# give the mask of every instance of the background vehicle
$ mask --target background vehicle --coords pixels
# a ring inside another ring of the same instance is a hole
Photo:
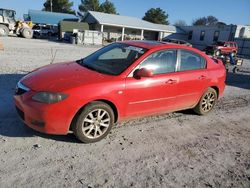
[[[182,45],[178,45],[151,41],[127,41],[125,42],[113,43],[78,61],[74,62],[62,63],[49,65],[36,70],[27,75],[18,82],[16,93],[14,98],[17,111],[24,122],[31,128],[41,132],[52,134],[66,134],[72,129],[77,138],[83,142],[95,142],[100,140],[108,134],[115,122],[130,118],[139,117],[188,109],[194,109],[195,112],[201,115],[209,113],[213,108],[217,100],[223,93],[225,85],[225,69],[223,63],[219,60],[213,60],[202,52],[196,49]]]
[[[165,42],[171,43],[184,45],[192,47],[192,44],[189,43],[183,40],[177,39],[175,39],[163,38],[162,41]]]
[[[227,71],[228,72],[238,73],[239,72],[245,69],[243,68],[242,67],[243,61],[243,57],[238,56],[226,55],[222,55],[217,58],[221,59],[224,64]]]
[[[46,25],[34,25],[32,29],[34,33],[34,38],[41,38],[46,37],[46,38],[51,36],[55,36],[59,33],[52,27],[54,26]]]
[[[207,54],[210,54],[218,56],[225,54],[232,54],[234,56],[236,55],[238,51],[238,47],[236,42],[229,41],[225,42],[220,41],[213,43],[213,44],[206,47],[205,50]]]
[[[26,38],[31,38],[33,37],[32,24],[31,22],[27,23],[22,21],[17,21],[15,20],[15,16],[16,12],[13,10],[6,9],[0,8],[0,36],[8,36],[10,32],[12,32],[17,35]]]

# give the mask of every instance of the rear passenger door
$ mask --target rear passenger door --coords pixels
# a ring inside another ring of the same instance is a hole
[[[206,89],[208,84],[208,76],[206,66],[206,61],[203,57],[196,53],[192,51],[181,49],[178,52],[177,73],[179,82],[178,82],[176,102],[175,103],[177,109],[181,109],[193,107],[199,100],[201,96]]]

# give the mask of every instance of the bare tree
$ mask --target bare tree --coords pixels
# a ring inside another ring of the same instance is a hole
[[[183,20],[177,20],[174,24],[174,26],[187,26],[186,22]]]
[[[202,25],[208,26],[215,25],[218,23],[218,19],[215,17],[211,15],[206,17],[201,17],[194,20],[192,24],[193,25],[195,26]]]

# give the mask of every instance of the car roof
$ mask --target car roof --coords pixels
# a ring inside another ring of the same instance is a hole
[[[131,40],[132,41],[124,41],[120,43],[124,43],[129,45],[136,46],[148,49],[150,49],[162,47],[170,47],[174,48],[182,46],[182,45],[177,44],[169,43],[159,41],[155,41],[139,40],[135,41]]]

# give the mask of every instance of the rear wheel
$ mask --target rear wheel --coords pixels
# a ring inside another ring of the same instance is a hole
[[[28,28],[24,28],[22,31],[22,35],[24,38],[31,39],[33,37],[33,33],[32,29]]]
[[[239,73],[240,69],[238,67],[234,67],[233,69],[233,73],[236,73],[234,74]]]
[[[199,102],[194,109],[195,112],[200,115],[204,115],[210,112],[214,107],[217,100],[217,95],[218,97],[216,90],[212,88],[208,88],[208,89],[202,96]]]
[[[79,140],[85,143],[91,143],[96,142],[106,137],[110,131],[114,123],[114,113],[111,107],[105,103],[101,102],[93,102],[85,106],[81,113],[78,117],[72,128],[75,135]]]
[[[7,26],[0,24],[0,36],[8,36],[9,32],[9,30]]]

